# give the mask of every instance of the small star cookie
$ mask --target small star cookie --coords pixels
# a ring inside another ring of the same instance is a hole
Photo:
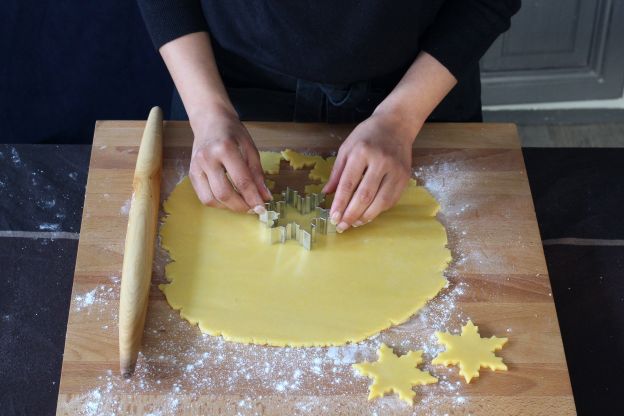
[[[439,343],[445,346],[446,350],[442,352],[431,361],[435,365],[439,364],[447,366],[452,365],[459,365],[460,370],[459,374],[463,376],[468,384],[472,379],[479,376],[479,368],[489,368],[492,370],[507,370],[507,366],[503,363],[502,358],[495,355],[494,351],[500,350],[507,341],[507,338],[498,338],[493,336],[490,338],[481,338],[478,332],[478,326],[476,326],[469,320],[466,325],[462,327],[462,331],[461,335],[453,335],[447,332],[436,332]]]
[[[392,349],[384,344],[382,344],[377,353],[379,359],[375,362],[365,362],[352,365],[361,375],[367,376],[375,381],[370,385],[368,399],[371,400],[377,397],[382,397],[386,393],[394,392],[398,394],[399,398],[412,405],[415,394],[411,387],[415,385],[424,385],[438,382],[437,379],[427,372],[416,368],[422,361],[422,351],[410,351],[406,354],[400,357],[394,354]]]

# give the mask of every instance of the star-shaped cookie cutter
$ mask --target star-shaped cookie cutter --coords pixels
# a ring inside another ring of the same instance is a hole
[[[329,221],[329,209],[322,208],[320,205],[325,201],[325,194],[321,193],[313,193],[306,195],[299,195],[299,192],[288,187],[281,194],[282,199],[265,203],[266,212],[259,215],[260,221],[265,224],[268,230],[268,240],[271,244],[280,243],[284,244],[287,240],[294,240],[307,250],[311,250],[316,241],[317,233],[326,234],[336,233],[336,226]],[[310,221],[310,231],[306,230],[298,223],[294,221],[288,222],[284,225],[279,225],[279,219],[286,220],[286,205],[294,208],[301,214],[309,214],[313,212],[316,214]]]

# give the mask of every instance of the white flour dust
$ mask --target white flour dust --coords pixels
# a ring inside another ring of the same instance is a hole
[[[59,231],[60,229],[60,224],[58,223],[42,223],[38,225],[39,230],[46,231]]]
[[[14,166],[17,167],[21,167],[22,165],[22,161],[18,152],[16,148],[15,147],[11,147],[11,160]]]
[[[120,210],[120,214],[123,216],[128,216],[130,210],[132,198],[128,198],[121,207]]]
[[[259,415],[276,413],[308,415],[328,414],[340,407],[342,414],[362,413],[372,415],[420,413],[424,407],[428,414],[434,414],[436,406],[451,403],[455,412],[461,415],[469,400],[463,393],[464,384],[455,371],[429,365],[432,359],[441,349],[434,334],[438,330],[457,330],[467,320],[457,305],[467,291],[467,283],[458,280],[458,271],[467,260],[473,261],[471,252],[464,247],[465,236],[454,222],[474,208],[467,204],[457,208],[445,199],[439,170],[426,172],[421,170],[416,175],[438,199],[442,208],[439,218],[454,235],[452,242],[453,260],[446,272],[449,281],[446,287],[420,311],[404,324],[393,327],[360,343],[328,348],[279,348],[226,342],[222,338],[203,334],[166,305],[150,310],[146,324],[142,350],[134,377],[129,380],[122,379],[114,366],[102,373],[95,384],[89,386],[85,393],[73,396],[66,409],[80,415],[120,415],[132,412],[156,415],[167,415],[185,411],[196,414],[214,414]],[[424,367],[440,379],[436,385],[416,387],[415,405],[412,409],[393,395],[367,402],[366,395],[370,380],[357,374],[352,368],[353,363],[376,360],[376,352],[382,342],[394,348],[395,352],[403,354],[410,350],[423,349]],[[75,296],[74,302],[77,312],[89,314],[101,324],[101,331],[117,330],[116,307],[107,307],[110,302],[118,302],[119,277],[111,277],[111,281]],[[169,259],[163,250],[157,250],[155,261],[154,285],[165,282],[164,265]],[[186,169],[181,164],[164,184],[166,196],[184,175]],[[135,397],[153,393],[145,403],[137,401]]]

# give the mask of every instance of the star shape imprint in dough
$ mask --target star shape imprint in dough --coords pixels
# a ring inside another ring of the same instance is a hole
[[[379,359],[375,362],[366,362],[354,364],[353,367],[362,375],[370,377],[374,380],[372,384],[369,388],[369,394],[368,399],[371,400],[377,397],[382,397],[386,393],[394,392],[398,394],[400,398],[412,406],[415,393],[411,387],[415,385],[424,385],[438,382],[437,379],[427,372],[416,368],[422,361],[422,355],[423,351],[410,351],[406,354],[400,357],[394,354],[392,349],[384,344],[382,344],[377,353]]]
[[[494,351],[500,350],[507,341],[507,338],[498,338],[494,336],[487,338],[481,338],[477,327],[469,320],[466,325],[462,327],[462,331],[461,335],[453,335],[447,332],[436,332],[439,343],[445,346],[446,350],[442,352],[431,361],[435,365],[439,364],[447,366],[452,365],[459,365],[460,370],[459,374],[463,376],[468,384],[475,377],[479,377],[479,368],[489,368],[492,370],[507,370],[507,366],[503,363],[502,358],[495,355]]]

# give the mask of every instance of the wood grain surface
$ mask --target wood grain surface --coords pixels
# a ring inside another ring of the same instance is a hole
[[[370,403],[366,400],[368,379],[359,377],[350,369],[351,359],[340,359],[332,366],[322,365],[316,375],[304,371],[293,389],[273,388],[281,375],[279,368],[268,372],[263,380],[241,377],[241,367],[248,363],[237,356],[262,357],[265,361],[278,356],[274,347],[234,345],[202,335],[170,308],[156,284],[165,282],[162,254],[156,259],[142,352],[134,379],[124,382],[118,374],[118,344],[117,327],[119,283],[133,173],[144,121],[100,121],[96,125],[69,316],[57,414],[265,414],[269,415],[314,414],[502,414],[561,415],[576,414],[559,328],[527,178],[515,126],[507,124],[427,124],[415,142],[413,162],[419,182],[427,186],[443,207],[439,217],[447,228],[454,261],[449,270],[449,287],[430,303],[433,310],[454,292],[456,297],[443,325],[456,332],[469,316],[480,328],[482,336],[509,336],[509,342],[500,353],[510,370],[505,372],[480,371],[482,376],[465,386],[455,368],[427,367],[435,374],[449,380],[445,385],[419,386],[414,407],[409,407],[390,397]],[[343,125],[275,123],[246,123],[251,134],[260,150],[280,150],[287,148],[326,155],[336,151],[353,126]],[[193,135],[187,122],[165,122],[162,196],[164,198],[188,168]],[[433,330],[418,315],[401,330],[388,330],[379,335],[400,352],[419,345],[415,340],[431,337]],[[302,186],[305,172],[285,171],[277,181]],[[321,348],[309,353],[300,352],[301,359],[328,353]],[[210,365],[187,364],[204,356]],[[282,355],[299,357],[291,348]],[[365,358],[374,358],[374,349],[369,350]]]

